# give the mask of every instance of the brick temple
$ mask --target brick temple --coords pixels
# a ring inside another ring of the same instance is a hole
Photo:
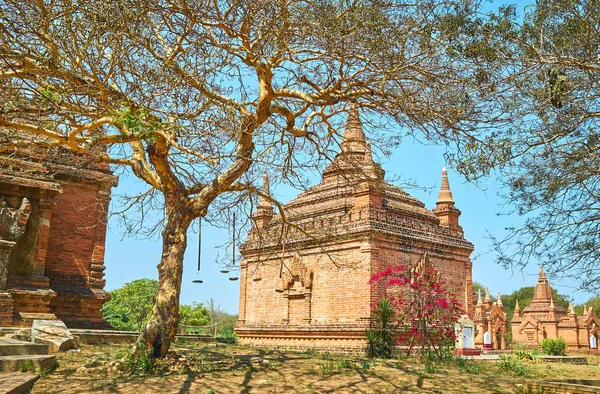
[[[24,157],[0,156],[0,326],[30,326],[34,319],[61,319],[71,328],[110,328],[103,319],[100,308],[110,297],[104,289],[104,254],[107,214],[111,189],[117,182],[107,165],[89,164],[90,157],[79,157],[58,149],[51,156],[40,152]]]
[[[363,351],[366,342],[365,333],[372,319],[372,304],[386,294],[383,285],[367,283],[373,274],[392,265],[414,266],[426,253],[449,287],[464,295],[464,304],[473,309],[472,278],[472,264],[469,257],[474,246],[466,240],[459,222],[460,211],[455,207],[445,168],[442,173],[442,184],[436,206],[433,210],[401,189],[386,182],[383,168],[374,161],[356,109],[350,112],[342,137],[341,150],[323,172],[321,183],[307,190],[285,206],[286,224],[282,233],[282,220],[267,199],[261,198],[253,216],[254,224],[246,242],[239,248],[242,253],[239,319],[236,330],[240,343],[247,345],[299,349],[317,347],[321,350],[342,351]],[[268,194],[268,180],[264,179],[263,190]]]
[[[513,341],[534,347],[538,347],[545,338],[555,338],[562,337],[569,348],[582,349],[592,348],[597,349],[597,342],[600,335],[600,322],[593,309],[584,307],[583,316],[577,316],[571,301],[567,309],[555,304],[553,298],[553,290],[546,276],[542,264],[534,292],[534,297],[530,305],[521,310],[517,299],[513,318],[511,319]]]

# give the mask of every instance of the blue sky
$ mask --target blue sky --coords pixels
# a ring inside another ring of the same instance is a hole
[[[463,178],[449,169],[449,179],[456,205],[462,212],[460,219],[466,238],[476,246],[473,255],[473,279],[488,287],[494,296],[500,290],[504,295],[524,286],[531,286],[535,284],[539,270],[538,266],[533,264],[524,270],[508,271],[494,263],[494,253],[486,253],[490,248],[491,242],[487,237],[488,232],[501,237],[504,228],[515,223],[519,218],[496,215],[503,211],[502,200],[498,195],[498,187],[491,178],[478,186],[465,182]],[[202,271],[200,276],[204,283],[199,285],[191,282],[198,277],[196,270],[197,258],[197,233],[190,230],[188,246],[184,262],[184,272],[181,303],[204,302],[213,297],[228,313],[238,313],[239,282],[228,281],[229,275],[221,274],[215,260],[217,252],[216,245],[221,245],[229,235],[222,230],[210,227],[205,224],[203,228],[202,251]],[[141,278],[157,278],[157,266],[161,253],[160,239],[143,240],[123,237],[116,218],[110,218],[106,245],[106,270],[107,290],[115,289],[130,281]],[[406,137],[400,147],[392,152],[389,158],[377,158],[386,171],[386,179],[417,180],[421,186],[434,188],[429,191],[417,189],[406,191],[424,202],[429,209],[434,209],[441,178],[441,169],[445,164],[443,155],[445,147],[423,145]],[[561,293],[569,295],[577,303],[585,302],[591,295],[580,291],[573,291],[573,284],[566,281],[559,281],[551,279],[552,284]],[[119,185],[112,194],[123,193],[135,187],[135,178],[126,176],[121,178]],[[279,189],[273,190],[274,196],[287,203],[296,193],[287,188],[285,192]]]

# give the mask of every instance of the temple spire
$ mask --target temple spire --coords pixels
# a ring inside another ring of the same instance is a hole
[[[483,302],[481,296],[481,291],[482,290],[478,289],[478,294],[477,305],[479,305],[483,304]]]
[[[370,178],[375,179],[379,178],[379,177],[377,173],[375,163],[372,156],[371,144],[370,143],[366,143],[366,150],[364,162],[364,167],[365,175],[366,175]]]
[[[270,223],[272,219],[274,214],[274,210],[273,205],[266,196],[270,196],[270,189],[268,177],[267,172],[263,176],[263,182],[261,190],[262,194],[259,197],[258,204],[256,212],[252,215],[252,219],[253,219],[257,228],[261,228],[266,226]]]
[[[366,146],[366,140],[359,114],[358,107],[356,104],[352,104],[349,110],[345,128],[342,137],[341,147],[343,151],[356,151],[365,152]]]
[[[270,187],[269,183],[268,174],[265,172],[263,176],[263,182],[261,190],[263,194],[268,195],[270,195]],[[271,208],[272,210],[272,204],[267,198],[262,195],[260,197],[259,195],[258,207],[259,209],[264,208]]]
[[[542,264],[541,263],[540,268],[539,278],[538,281],[539,281],[543,279],[547,279],[545,274],[544,265]]]
[[[485,290],[485,297],[484,301],[487,303],[489,303],[491,301],[491,297],[490,296],[488,287],[486,287]]]
[[[455,206],[452,193],[450,189],[446,167],[442,168],[442,179],[440,191],[438,195],[438,199],[436,203],[436,208],[433,209],[433,213],[439,218],[441,225],[462,231],[461,227],[459,225],[459,217],[461,213]]]
[[[518,299],[516,299],[515,306],[514,310],[516,311],[519,310],[520,312],[519,302],[518,304]]]
[[[503,306],[503,304],[501,298],[501,294],[499,290],[498,293],[498,298],[497,305],[501,307]]]
[[[570,315],[574,315],[576,314],[574,308],[572,301],[570,300],[569,302],[569,306],[568,307],[569,313]]]
[[[438,197],[437,204],[446,203],[444,204],[449,204],[453,205],[454,203],[453,197],[450,188],[447,173],[447,169],[443,166],[442,173],[442,181],[440,191]]]
[[[553,297],[551,297],[550,300],[550,307],[548,308],[552,309],[555,309],[554,300],[553,302]]]

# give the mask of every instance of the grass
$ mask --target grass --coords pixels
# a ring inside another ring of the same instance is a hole
[[[527,370],[527,378],[508,367],[503,367],[501,362],[480,362],[469,359],[419,360],[410,357],[388,360],[337,355],[317,352],[283,352],[250,348],[226,344],[209,345],[189,343],[184,347],[174,347],[178,355],[156,363],[150,370],[145,371],[145,361],[136,365],[136,373],[121,367],[118,361],[127,358],[129,346],[85,346],[78,352],[59,353],[60,368],[35,384],[32,393],[59,393],[64,394],[90,392],[95,394],[110,393],[130,394],[152,392],[163,394],[192,392],[197,393],[357,393],[392,393],[403,392],[426,393],[515,393],[518,385],[529,379],[600,379],[599,356],[590,356],[590,365],[547,364],[530,360],[528,354],[517,359]]]

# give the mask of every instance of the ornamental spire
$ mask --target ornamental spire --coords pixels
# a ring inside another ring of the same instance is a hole
[[[520,311],[519,302],[518,304],[518,300],[517,298],[515,304],[515,309],[513,310],[517,311]]]
[[[263,183],[261,189],[262,195],[259,196],[258,204],[256,212],[252,215],[252,219],[253,219],[257,228],[261,228],[267,226],[271,221],[273,217],[274,213],[274,209],[272,204],[266,196],[270,196],[269,184],[268,175],[265,173],[263,176]]]
[[[268,176],[266,172],[265,172],[263,176],[263,182],[261,190],[264,195],[270,195],[270,188]],[[272,209],[272,204],[267,198],[262,195],[259,198],[258,205],[258,209],[261,209],[268,208]]]
[[[453,205],[454,203],[453,197],[450,188],[447,173],[447,169],[443,166],[442,173],[442,181],[440,191],[438,197],[437,204],[445,203]]]
[[[483,302],[481,296],[481,289],[478,289],[478,294],[477,305],[479,305],[483,304]]]
[[[498,298],[497,305],[501,307],[503,306],[503,304],[501,298],[501,294],[499,290],[498,293]]]
[[[569,301],[569,305],[568,307],[569,313],[570,315],[574,315],[576,314],[574,308],[572,301],[572,300]]]
[[[357,105],[353,103],[350,108],[347,119],[345,128],[342,137],[341,148],[342,146],[342,151],[365,151],[366,140],[359,114]]]

